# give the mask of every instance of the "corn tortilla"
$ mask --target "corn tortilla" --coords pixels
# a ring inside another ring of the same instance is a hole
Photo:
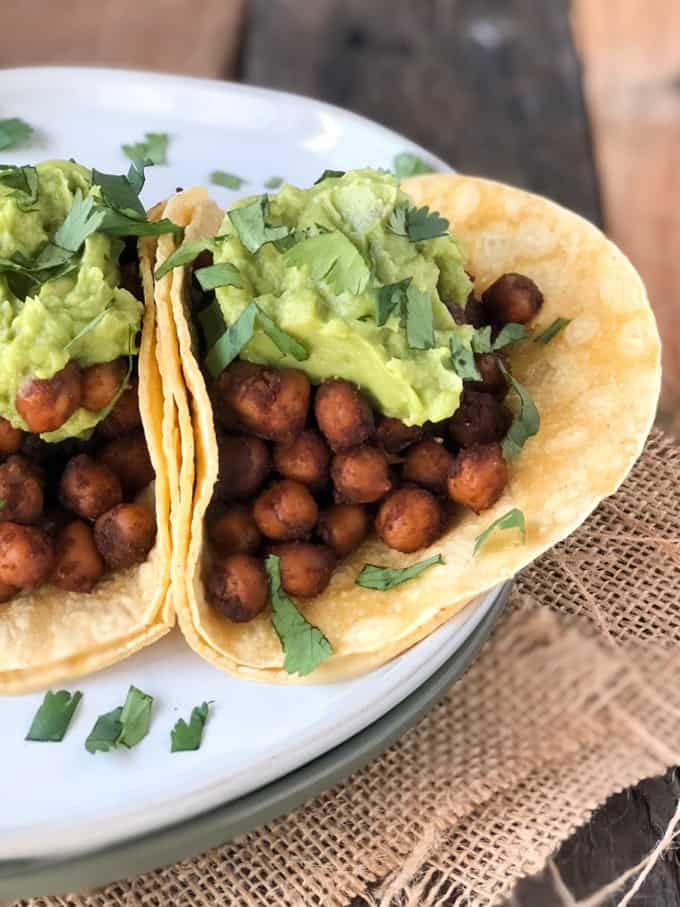
[[[338,567],[327,590],[301,607],[305,616],[331,640],[335,654],[305,679],[284,672],[283,654],[268,610],[244,625],[222,619],[206,601],[201,577],[210,554],[204,535],[204,517],[217,476],[217,446],[209,395],[192,346],[187,314],[187,269],[176,268],[157,291],[158,308],[167,307],[176,328],[179,358],[193,414],[192,439],[181,439],[185,453],[195,444],[195,482],[182,484],[183,514],[193,508],[185,569],[172,575],[179,624],[192,648],[215,665],[244,678],[280,682],[326,681],[358,674],[381,664],[410,647],[462,609],[469,601],[515,573],[578,527],[602,499],[616,490],[640,453],[652,423],[660,386],[660,341],[645,289],[632,264],[597,228],[575,214],[539,196],[489,180],[457,175],[428,175],[407,180],[403,186],[418,205],[426,204],[447,218],[466,251],[466,264],[479,294],[501,274],[515,270],[535,280],[546,299],[533,327],[538,334],[560,316],[572,320],[546,347],[529,339],[511,348],[512,373],[528,389],[541,414],[541,429],[510,464],[510,483],[498,504],[479,515],[467,511],[435,545],[408,556],[385,547],[374,535]],[[402,567],[437,553],[444,555],[445,565],[432,568],[415,580],[383,593],[355,586],[355,577],[365,563]],[[182,210],[190,238],[217,231],[222,213],[197,188],[175,196],[172,211]],[[524,511],[527,527],[525,543],[512,531],[494,533],[475,557],[474,540],[496,519],[515,507]]]

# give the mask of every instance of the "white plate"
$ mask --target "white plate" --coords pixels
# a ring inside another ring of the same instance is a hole
[[[82,689],[85,697],[62,744],[30,743],[23,739],[42,694],[0,700],[0,859],[53,857],[90,850],[179,821],[251,791],[299,767],[372,723],[425,681],[461,645],[491,606],[494,596],[490,593],[400,658],[362,678],[337,684],[290,688],[248,683],[223,675],[192,653],[176,632],[157,645],[108,670],[66,687]],[[389,168],[398,152],[412,149],[438,169],[448,169],[445,164],[400,136],[361,117],[312,100],[239,85],[177,77],[108,70],[48,68],[0,71],[0,117],[21,116],[39,130],[30,148],[0,154],[0,162],[27,163],[46,158],[72,157],[107,172],[123,172],[127,165],[120,144],[138,141],[149,131],[170,133],[169,166],[150,168],[143,198],[150,205],[181,186],[207,182],[211,170],[224,169],[248,180],[240,193],[261,192],[268,177],[278,176],[308,186],[325,168],[344,169],[368,165]],[[131,682],[156,698],[150,735],[133,750],[91,756],[82,744],[98,715],[121,704]],[[215,700],[200,752],[173,754],[169,753],[169,731],[174,722],[203,700]],[[214,197],[224,205],[238,194],[213,186]]]

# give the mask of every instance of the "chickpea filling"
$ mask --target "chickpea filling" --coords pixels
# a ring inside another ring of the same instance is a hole
[[[495,505],[508,483],[508,465],[501,446],[514,417],[504,402],[512,381],[504,350],[475,353],[476,376],[464,380],[459,408],[442,422],[411,426],[378,411],[355,385],[339,376],[313,386],[302,370],[261,365],[236,359],[210,384],[219,454],[219,475],[205,522],[212,555],[204,580],[207,599],[221,616],[236,623],[251,620],[267,606],[267,579],[264,558],[271,553],[280,557],[281,586],[289,595],[303,600],[319,595],[329,585],[335,568],[373,532],[388,547],[408,554],[430,546],[447,531],[463,507],[478,513]],[[522,326],[532,319],[542,305],[542,295],[534,283],[523,275],[505,274],[489,287],[480,299],[471,295],[465,307],[449,306],[455,322],[487,330],[493,342],[505,325]]]

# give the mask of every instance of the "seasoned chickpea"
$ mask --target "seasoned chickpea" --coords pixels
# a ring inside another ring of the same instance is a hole
[[[29,460],[20,455],[13,455],[4,463],[0,465],[0,500],[4,503],[0,509],[0,521],[9,521],[26,524],[35,523],[40,517],[43,507],[43,490],[40,472]]]
[[[5,603],[11,600],[19,592],[19,588],[5,583],[0,583],[0,604]]]
[[[274,546],[273,553],[280,558],[281,583],[284,590],[292,597],[309,598],[320,594],[329,584],[336,562],[336,556],[330,547],[303,542],[291,542]]]
[[[322,490],[328,483],[330,452],[326,444],[319,434],[308,429],[292,441],[286,444],[277,444],[274,449],[274,465],[277,471],[287,478],[293,479],[306,485],[315,490]]]
[[[31,432],[38,433],[50,432],[59,429],[80,406],[82,393],[80,368],[75,361],[71,361],[62,369],[48,379],[28,378],[23,381],[18,390],[15,401],[16,408]]]
[[[420,440],[423,434],[423,426],[408,426],[400,420],[392,417],[383,417],[376,431],[375,438],[375,443],[389,453],[396,454]]]
[[[300,483],[289,479],[275,482],[259,495],[254,506],[254,518],[261,533],[271,539],[278,541],[288,541],[305,538],[317,523],[318,509],[316,502],[306,487]]]
[[[448,436],[457,446],[468,447],[477,444],[487,444],[499,441],[503,438],[512,420],[509,410],[497,399],[489,394],[480,392],[466,387],[463,392],[459,407],[448,422]]]
[[[485,445],[477,445],[459,452],[455,458],[449,474],[448,483],[448,494],[451,499],[479,513],[494,505],[501,496],[508,480],[507,464],[499,444],[489,444]]]
[[[108,438],[114,438],[120,435],[128,433],[140,427],[142,423],[139,407],[137,380],[135,380],[119,397],[110,413],[99,423],[98,428],[101,435]]]
[[[97,412],[109,405],[120,389],[125,377],[127,369],[127,363],[125,359],[120,358],[109,362],[95,364],[84,369],[82,373],[82,406],[89,411]]]
[[[335,455],[331,465],[331,476],[336,489],[343,500],[353,503],[368,503],[376,501],[387,493],[392,486],[387,458],[384,452],[374,447],[364,445]]]
[[[268,446],[259,438],[249,435],[225,435],[218,438],[219,464],[219,473],[214,495],[221,500],[227,501],[250,498],[255,495],[271,471],[271,458]]]
[[[155,541],[156,528],[153,516],[144,506],[131,503],[119,504],[100,516],[95,523],[94,531],[95,545],[107,564],[114,569],[120,569],[132,566],[145,560]]]
[[[410,553],[432,544],[441,533],[443,526],[443,514],[441,506],[435,497],[424,489],[416,487],[403,487],[389,495],[381,504],[375,523],[376,531],[380,539],[388,546],[404,553]]]
[[[0,523],[0,583],[19,588],[33,587],[46,580],[51,570],[54,558],[53,544],[49,536],[40,529],[11,522]]]
[[[354,551],[364,540],[368,534],[370,527],[369,515],[363,507],[357,504],[338,503],[321,513],[317,528],[318,534],[322,541],[333,549],[338,557],[345,557]]]
[[[452,457],[443,445],[432,439],[425,439],[409,450],[402,469],[402,478],[406,481],[415,483],[435,493],[446,494],[448,473],[452,462]]]
[[[243,504],[234,504],[211,515],[206,520],[207,534],[214,548],[219,554],[224,556],[237,553],[253,554],[257,551],[262,538],[256,523],[250,506]]]
[[[82,593],[89,593],[104,572],[105,566],[95,544],[92,528],[79,519],[67,524],[58,534],[55,543],[55,559],[50,579],[53,584],[63,590]]]
[[[205,584],[206,598],[220,614],[234,622],[246,622],[252,619],[266,607],[269,591],[265,569],[262,561],[247,554],[233,554],[225,558],[214,560],[208,571]]]
[[[95,520],[102,514],[114,507],[123,500],[121,484],[115,473],[104,464],[96,462],[86,454],[81,454],[68,461],[59,484],[59,496],[61,504],[67,509],[88,520]]]
[[[372,435],[375,429],[373,413],[369,404],[362,396],[356,387],[348,381],[340,379],[331,379],[323,382],[316,391],[314,408],[317,422],[322,433],[334,451],[342,451],[362,444]]]
[[[500,277],[482,294],[482,298],[485,311],[490,321],[499,324],[504,324],[512,322],[523,324],[529,322],[537,313],[543,303],[543,295],[535,283],[529,278],[523,275],[515,273],[506,273]]]
[[[123,489],[127,494],[134,495],[146,487],[153,481],[155,474],[151,461],[144,433],[141,429],[128,435],[121,436],[110,441],[97,452],[96,459],[108,467],[119,479]]]
[[[275,369],[236,359],[220,376],[213,394],[217,415],[226,426],[236,423],[246,430],[264,439],[282,442],[289,442],[302,432],[307,416],[311,391],[309,381],[304,373],[296,369]]]
[[[19,451],[22,445],[24,434],[20,429],[14,428],[8,420],[0,417],[0,456],[7,456]]]
[[[508,383],[500,367],[498,356],[492,353],[475,354],[475,361],[481,380],[466,382],[466,387],[482,392],[490,394],[495,397],[502,400],[508,392]]]

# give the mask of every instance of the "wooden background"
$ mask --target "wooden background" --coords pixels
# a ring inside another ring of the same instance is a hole
[[[0,17],[0,66],[57,63],[75,63],[133,67],[235,79],[316,96],[367,115],[411,137],[462,170],[506,180],[553,197],[601,225],[623,247],[645,278],[664,340],[664,387],[658,421],[680,435],[680,0],[530,0],[145,0],[3,0]],[[678,776],[672,772],[613,798],[560,851],[555,861],[568,886],[580,899],[639,860],[659,838],[680,795]],[[680,907],[680,872],[673,852],[663,858],[633,904]],[[562,904],[546,875],[522,884],[513,901],[514,907],[551,907]]]

